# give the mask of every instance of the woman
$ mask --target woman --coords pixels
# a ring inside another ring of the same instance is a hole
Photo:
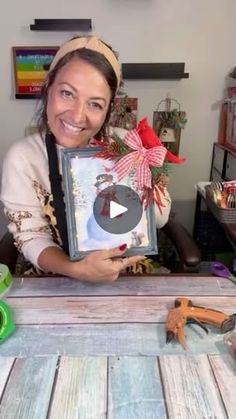
[[[1,198],[10,222],[9,229],[13,234],[18,248],[25,258],[41,271],[55,273],[91,282],[112,281],[118,278],[120,271],[136,262],[143,260],[143,256],[136,256],[120,258],[126,248],[125,244],[119,247],[108,250],[93,252],[80,261],[71,261],[68,256],[68,248],[65,221],[65,212],[60,174],[61,170],[61,161],[60,152],[61,148],[82,147],[89,146],[94,138],[99,138],[104,130],[109,119],[114,98],[120,83],[121,76],[119,63],[112,49],[96,37],[79,37],[69,41],[60,47],[52,62],[42,90],[42,105],[38,121],[39,134],[33,135],[14,144],[8,152],[3,165],[2,186]]]

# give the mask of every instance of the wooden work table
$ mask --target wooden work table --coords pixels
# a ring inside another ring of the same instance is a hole
[[[66,278],[53,277],[15,278],[14,284],[6,301],[12,309],[17,328],[14,334],[0,346],[0,419],[75,419],[141,419],[184,418],[188,419],[207,418],[235,418],[236,406],[236,363],[223,341],[223,337],[217,329],[211,327],[208,335],[195,324],[185,328],[189,349],[185,351],[176,341],[166,345],[164,324],[168,310],[173,307],[176,296],[187,296],[195,304],[220,310],[230,314],[236,311],[236,286],[227,279],[211,277],[189,276],[150,276],[146,277],[122,277],[116,283],[99,285],[86,284]]]

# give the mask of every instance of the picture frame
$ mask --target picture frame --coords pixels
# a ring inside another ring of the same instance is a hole
[[[227,132],[227,127],[228,109],[228,105],[227,101],[224,101],[221,106],[219,121],[219,127],[218,138],[218,142],[221,144],[225,144],[226,140]]]
[[[59,47],[57,46],[16,46],[12,47],[13,59],[14,72],[15,88],[15,99],[34,99],[40,97],[41,88],[47,74],[50,65]]]
[[[166,111],[159,111],[159,110],[153,112],[153,128],[165,147],[174,154],[174,155],[179,156],[180,141],[181,133],[181,129],[179,128],[173,128],[173,127],[169,121],[169,116],[170,112]]]
[[[99,157],[94,157],[97,152],[102,151],[102,147],[89,147],[91,148],[62,149],[62,165],[63,181],[65,200],[70,260],[78,260],[82,258],[93,251],[114,248],[125,243],[128,245],[124,256],[135,255],[150,255],[158,253],[155,215],[153,204],[151,204],[145,209],[145,204],[142,202],[142,215],[140,220],[137,225],[129,231],[122,233],[111,233],[101,228],[97,223],[94,215],[93,208],[97,196],[98,178],[102,175],[108,172],[114,186],[126,186],[136,193],[134,188],[135,182],[134,175],[128,176],[120,182],[116,182],[117,175],[112,168],[115,162],[111,160],[105,160]],[[103,187],[110,186],[104,183]],[[119,221],[122,224],[122,217]],[[140,240],[137,242],[137,236]]]
[[[226,133],[225,146],[234,151],[236,151],[236,98],[232,98],[227,101],[227,122]]]

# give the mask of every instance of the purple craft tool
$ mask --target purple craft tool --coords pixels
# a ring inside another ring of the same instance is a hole
[[[222,263],[217,261],[214,261],[210,263],[210,267],[211,273],[217,276],[222,277],[229,279],[235,283],[236,285],[236,277],[234,277],[226,266]]]

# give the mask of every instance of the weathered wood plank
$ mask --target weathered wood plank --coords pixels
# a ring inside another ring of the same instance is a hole
[[[13,285],[10,294],[12,296],[64,296],[71,295],[75,296],[96,295],[180,295],[192,296],[197,295],[236,295],[236,286],[229,280],[222,278],[217,278],[213,276],[168,276],[134,277],[130,276],[120,278],[114,282],[105,284],[93,284],[85,283],[68,278],[62,277],[38,277],[14,278]]]
[[[166,356],[160,357],[160,364],[167,408],[169,418],[193,419],[212,418],[222,419],[227,417],[223,403],[208,360],[206,355],[200,355],[195,357],[175,356]]]
[[[10,372],[15,358],[13,357],[0,357],[0,401],[2,396],[2,395]]]
[[[87,419],[91,418],[102,419],[106,419],[107,399],[107,357],[90,357],[80,358],[70,357],[72,358],[63,357],[60,362],[55,390],[49,416],[50,419]]]
[[[78,325],[38,326],[19,326],[14,334],[0,346],[0,355],[5,356],[13,356],[22,357],[29,356],[52,355],[57,354],[71,356],[102,355],[151,355],[155,356],[167,354],[185,354],[186,356],[194,354],[212,354],[227,353],[228,349],[223,342],[223,335],[219,334],[217,329],[213,328],[209,328],[210,332],[207,336],[204,331],[195,325],[187,326],[185,330],[187,334],[187,341],[189,348],[186,352],[182,348],[177,342],[172,342],[166,345],[165,329],[163,324],[94,324]]]
[[[235,419],[236,413],[236,393],[235,395],[236,387],[236,364],[234,359],[229,355],[220,356],[211,356],[209,357],[213,370],[216,379],[226,408],[229,419]]]
[[[127,322],[131,323],[136,322],[144,323],[146,322],[153,323],[165,321],[168,310],[173,307],[175,297],[171,296],[135,296],[123,296],[109,297],[95,296],[93,297],[59,297],[11,298],[7,300],[13,311],[16,324],[72,324],[95,323],[110,323]],[[196,296],[193,301],[196,305],[217,309],[229,313],[235,312],[236,302],[236,297],[224,297]]]
[[[35,358],[21,359],[16,360],[5,390],[0,407],[0,417],[6,419],[46,419],[53,383],[57,360],[56,357],[47,358],[33,357]]]
[[[157,359],[154,357],[122,357],[120,358],[109,358],[109,380],[108,403],[108,419],[149,419],[166,418],[165,409],[161,385],[161,381],[157,364]]]

